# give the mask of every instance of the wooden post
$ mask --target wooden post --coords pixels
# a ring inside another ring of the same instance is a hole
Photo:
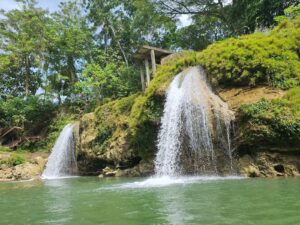
[[[145,90],[145,81],[143,68],[141,66],[140,71],[141,80],[142,88],[143,93]]]
[[[152,76],[153,74],[153,77],[156,72],[156,65],[155,52],[152,48],[151,50],[150,54],[151,52],[151,56],[152,70]]]
[[[147,58],[145,60],[146,77],[146,85],[148,88],[150,81],[150,75],[149,62]]]

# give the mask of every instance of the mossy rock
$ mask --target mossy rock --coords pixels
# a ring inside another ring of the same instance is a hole
[[[156,150],[156,140],[163,109],[165,92],[173,78],[187,67],[199,65],[203,66],[207,73],[210,81],[214,87],[222,88],[237,87],[270,86],[285,89],[299,86],[300,78],[299,44],[300,36],[300,16],[290,21],[284,21],[268,34],[256,33],[236,38],[232,38],[213,44],[201,52],[185,51],[180,53],[180,57],[171,57],[158,67],[156,72],[145,92],[111,102],[99,107],[95,112],[96,117],[95,122],[97,129],[97,134],[92,146],[100,155],[104,155],[117,147],[127,157],[137,156],[148,160],[154,157]],[[255,124],[249,131],[243,133],[244,144],[248,141],[254,143],[259,140],[264,143],[267,139],[271,144],[276,144],[285,140],[291,141],[297,145],[300,134],[299,127],[299,114],[298,95],[298,89],[293,89],[287,93],[283,99],[268,101],[263,100],[251,106],[244,106],[238,111],[241,115],[237,125],[246,131],[251,124]],[[263,107],[256,113],[255,107]],[[123,138],[118,139],[118,135]]]

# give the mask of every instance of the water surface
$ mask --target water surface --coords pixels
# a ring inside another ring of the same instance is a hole
[[[149,224],[202,224],[206,225],[215,224],[223,225],[260,224],[267,225],[300,224],[300,178],[259,179],[237,179],[233,177],[226,179],[220,179],[214,176],[208,179],[204,177],[182,178],[176,180],[164,179],[159,180],[151,179],[142,179],[116,178],[106,179],[83,177],[66,179],[33,181],[27,182],[0,183],[0,224],[56,224],[77,225],[102,224],[109,225],[134,224],[138,225]]]

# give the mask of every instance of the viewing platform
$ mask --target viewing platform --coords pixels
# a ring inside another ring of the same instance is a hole
[[[142,90],[144,91],[147,86],[148,88],[149,82],[150,84],[151,77],[153,77],[156,71],[156,68],[157,64],[161,64],[162,59],[174,53],[174,52],[167,50],[162,49],[146,45],[140,47],[135,54],[134,57],[139,65],[140,65],[140,74],[141,78]],[[151,69],[150,66],[150,61],[151,63]],[[146,73],[146,78],[145,76]]]

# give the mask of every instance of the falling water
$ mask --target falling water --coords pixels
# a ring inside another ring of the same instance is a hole
[[[64,128],[60,134],[54,146],[50,155],[45,169],[42,175],[43,178],[52,178],[63,177],[72,175],[76,174],[77,170],[77,166],[75,152],[75,143],[73,131],[74,125],[72,124],[67,124]]]
[[[198,67],[192,67],[177,75],[172,82],[168,90],[158,140],[158,152],[156,156],[155,164],[156,174],[159,176],[175,176],[188,173],[189,174],[218,174],[220,164],[224,164],[230,169],[232,169],[231,145],[230,141],[231,123],[233,116],[226,103],[221,100],[218,96],[214,94],[206,79],[206,75],[202,68]]]

